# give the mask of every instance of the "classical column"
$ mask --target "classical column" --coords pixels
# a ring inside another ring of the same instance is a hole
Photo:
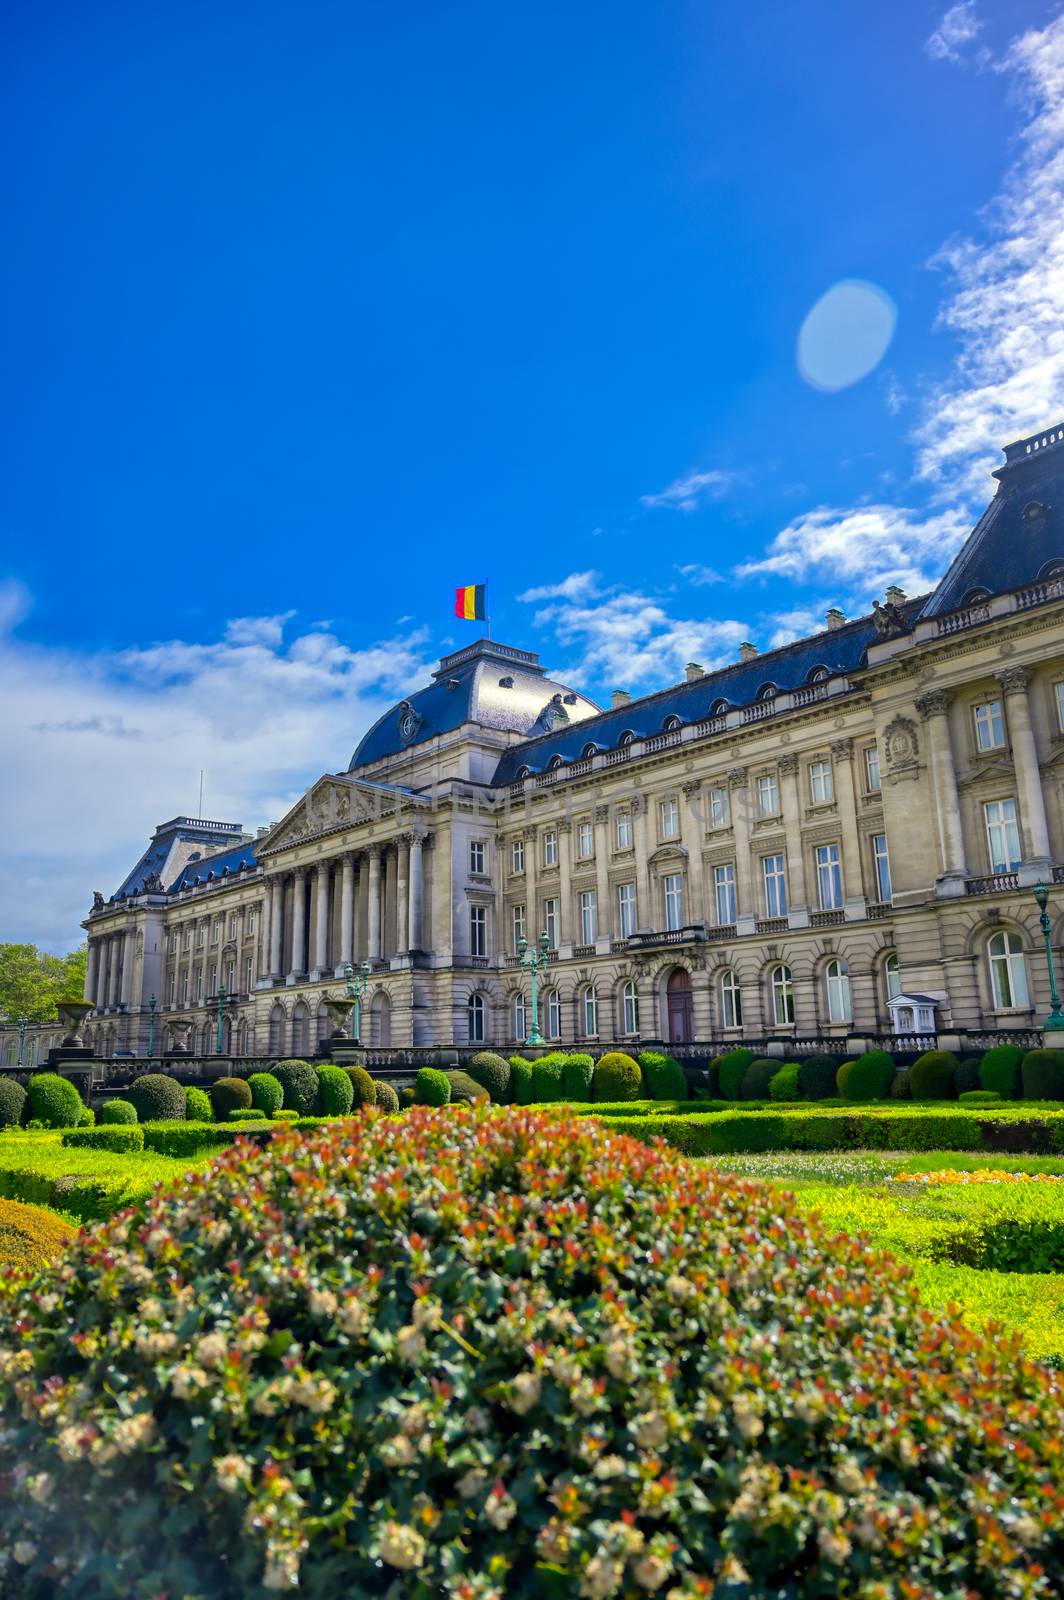
[[[403,956],[410,948],[409,929],[409,891],[410,835],[401,835],[398,842],[397,852],[396,901],[396,951]]]
[[[967,873],[964,855],[963,837],[948,715],[953,696],[948,690],[928,690],[915,698],[915,707],[926,727],[930,751],[936,822],[943,870],[937,881],[938,897],[955,897],[963,894]]]
[[[108,1001],[108,996],[110,949],[110,942],[107,934],[98,938],[99,953],[98,960],[98,969],[94,999],[97,1010],[106,1008]]]
[[[757,910],[754,892],[750,843],[750,829],[747,767],[741,766],[729,769],[728,776],[730,807],[735,853],[736,899],[736,930],[743,933],[754,933]]]
[[[121,969],[121,935],[115,934],[110,937],[111,948],[109,965],[108,1006],[115,1007],[119,1004]]]
[[[279,874],[272,878],[270,885],[272,905],[270,920],[269,976],[276,981],[282,977],[283,948],[283,910],[284,884]]]
[[[578,915],[574,915],[572,900],[572,864],[571,822],[567,819],[560,819],[556,825],[558,841],[559,887],[558,894],[561,925],[559,943],[569,940],[573,946],[581,941],[582,931]]]
[[[1037,750],[1031,720],[1028,692],[1029,674],[1026,668],[1013,666],[997,674],[1006,698],[1007,722],[1015,770],[1023,848],[1024,865],[1043,871],[1050,861],[1050,845]]]
[[[123,940],[123,952],[122,956],[120,998],[122,1003],[128,1007],[131,1001],[135,943],[135,931],[131,928],[126,931]]]
[[[368,853],[362,852],[358,859],[358,876],[355,933],[355,944],[360,960],[365,959],[368,954],[369,894],[369,878],[370,870]]]
[[[543,931],[537,924],[537,865],[538,831],[536,824],[531,824],[524,827],[523,832],[526,893],[526,936],[530,944],[538,943],[539,935]]]
[[[647,837],[647,801],[645,796],[637,793],[632,796],[630,805],[633,821],[633,837],[635,857],[636,891],[636,929],[640,932],[651,932],[654,927],[654,912],[650,887],[649,864],[649,851]]]
[[[368,959],[373,961],[381,959],[381,845],[370,845],[369,850],[367,951]]]
[[[686,803],[681,811],[681,833],[688,852],[688,904],[685,908],[684,923],[701,922],[707,921],[704,880],[703,843],[704,827],[701,784],[695,781],[688,781],[681,786]]]
[[[325,975],[327,962],[330,901],[330,863],[322,862],[317,865],[316,883],[314,951],[310,977],[315,981]]]
[[[790,926],[808,926],[809,914],[804,855],[801,830],[801,803],[798,786],[799,759],[796,753],[788,752],[781,755],[778,762],[781,779],[781,801],[786,839],[787,865],[788,914]]]
[[[99,950],[99,941],[90,937],[88,941],[85,979],[84,986],[84,1000],[95,1003],[96,984]]]
[[[614,921],[609,882],[609,807],[603,803],[595,807],[594,816],[595,828],[594,832],[596,873],[597,931],[600,938],[609,940]]]
[[[410,835],[409,880],[409,905],[408,922],[409,946],[412,951],[422,950],[423,892],[423,849],[425,841],[424,836],[416,832]]]
[[[341,886],[340,961],[336,971],[340,976],[345,963],[354,963],[354,855],[349,852],[342,857]]]
[[[263,981],[269,978],[272,910],[272,891],[268,880],[264,885],[264,891],[259,920],[258,940],[255,952],[257,958],[258,980]]]
[[[862,917],[866,914],[861,865],[860,839],[857,821],[857,803],[853,772],[853,739],[847,737],[832,741],[833,779],[842,838],[843,893],[848,916]]]
[[[306,975],[306,870],[300,867],[293,874],[293,916],[291,966],[287,979],[287,983],[293,983]]]

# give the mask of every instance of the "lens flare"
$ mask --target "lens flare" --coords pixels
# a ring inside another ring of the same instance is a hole
[[[876,284],[860,280],[842,280],[830,288],[814,305],[805,318],[797,339],[797,365],[802,378],[814,388],[823,392],[835,392],[855,384],[874,370],[889,347],[897,321],[897,310],[890,296]]]

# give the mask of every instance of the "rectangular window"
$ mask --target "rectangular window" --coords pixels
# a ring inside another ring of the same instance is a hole
[[[549,948],[553,950],[558,949],[560,935],[559,918],[559,903],[556,898],[544,900],[544,928],[546,932]]]
[[[981,751],[988,751],[1002,748],[1005,743],[1005,734],[1001,703],[998,699],[978,704],[974,708],[974,716],[977,748]]]
[[[225,979],[225,988],[227,994],[233,994],[235,985],[235,966],[233,962],[229,961],[226,966]]]
[[[1054,689],[1056,709],[1059,730],[1064,732],[1064,680],[1056,684]]]
[[[675,797],[670,797],[660,801],[660,811],[661,839],[672,839],[679,836],[679,815],[678,802]]]
[[[253,965],[252,958],[248,957],[245,962],[244,981],[244,992],[250,994],[253,988]]]
[[[709,794],[709,818],[711,827],[718,828],[728,826],[730,818],[729,801],[728,791],[724,786],[710,787]]]
[[[830,760],[818,760],[811,763],[809,769],[810,792],[811,804],[827,804],[833,800],[833,782]]]
[[[592,824],[588,819],[577,823],[577,855],[579,859],[587,859],[593,855],[593,831]]]
[[[219,943],[221,930],[221,919],[215,919],[212,924],[211,931],[211,943],[215,944]]]
[[[181,992],[181,1004],[187,1005],[189,1001],[189,973],[187,969],[182,973]]]
[[[843,901],[840,849],[837,843],[817,847],[815,853],[819,906],[821,910],[842,909]]]
[[[724,974],[721,984],[722,1019],[724,1028],[732,1029],[741,1027],[743,1022],[741,987],[734,972],[730,970]]]
[[[724,926],[735,923],[736,919],[735,871],[734,864],[728,863],[714,868],[714,886],[716,921],[718,926]]]
[[[674,931],[683,928],[683,883],[682,874],[668,874],[663,878],[665,925],[666,931]]]
[[[202,948],[205,941],[205,929],[202,923],[197,927],[196,934],[196,940],[197,948]]]
[[[621,850],[626,850],[632,847],[633,838],[631,813],[627,810],[620,810],[616,814],[615,823],[616,849]]]
[[[866,784],[867,792],[872,793],[880,792],[881,787],[881,780],[878,745],[867,746],[864,753]]]
[[[526,939],[526,907],[522,904],[512,907],[512,920],[513,950],[517,951],[522,940]]]
[[[218,987],[217,974],[217,967],[213,965],[209,968],[208,979],[208,994],[212,998],[216,995]]]
[[[248,911],[247,917],[246,930],[248,935],[254,934],[256,927],[256,913],[254,907]]]
[[[479,906],[470,907],[470,937],[471,955],[479,957],[487,956],[487,908]]]
[[[176,989],[176,978],[174,974],[171,974],[169,982],[169,1005],[172,1009],[175,1005]]]
[[[558,1039],[561,1034],[560,996],[557,990],[550,990],[547,997],[547,1036],[552,1039]]]
[[[235,940],[237,935],[237,917],[235,913],[230,916],[229,929],[229,936],[230,940]]]
[[[991,870],[996,873],[1014,871],[1018,868],[1021,858],[1021,852],[1016,803],[1014,799],[1004,799],[984,804],[985,821]]]
[[[634,883],[625,883],[618,887],[618,917],[619,936],[625,938],[631,937],[636,932],[636,887]]]
[[[485,872],[485,841],[475,840],[470,842],[470,873],[482,876]]]
[[[543,839],[543,862],[545,866],[552,867],[557,865],[558,857],[557,834],[555,830],[551,829],[544,832]]]
[[[187,950],[191,948],[191,944],[192,934],[191,925],[186,925],[184,932],[184,948]]]
[[[787,915],[787,897],[785,863],[785,856],[781,853],[762,857],[762,868],[766,917],[777,918]]]
[[[873,865],[877,900],[881,902],[889,902],[892,897],[892,888],[886,834],[877,834],[872,836]]]
[[[596,890],[587,890],[580,893],[579,900],[581,936],[581,943],[585,945],[593,944],[597,936],[597,919]]]
[[[511,870],[515,873],[521,873],[525,871],[524,844],[523,839],[516,839],[511,842]]]
[[[775,816],[779,809],[779,797],[776,773],[760,774],[757,779],[758,810],[762,817]]]
[[[201,968],[197,968],[195,975],[194,992],[193,1003],[197,1005],[201,1004],[203,999],[203,973]]]

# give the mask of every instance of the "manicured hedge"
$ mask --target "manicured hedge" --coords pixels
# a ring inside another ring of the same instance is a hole
[[[501,1104],[508,1103],[511,1097],[511,1082],[512,1074],[509,1062],[502,1056],[490,1051],[479,1051],[472,1056],[467,1065],[468,1074],[487,1091],[492,1101]]]
[[[958,1060],[954,1073],[953,1087],[954,1097],[959,1097],[963,1093],[979,1090],[981,1086],[980,1068],[981,1064],[981,1056],[968,1056]]]
[[[140,1122],[164,1120],[181,1121],[186,1120],[186,1099],[184,1090],[174,1077],[165,1074],[151,1073],[137,1078],[127,1092],[127,1097],[135,1107]]]
[[[355,1064],[344,1068],[352,1087],[352,1097],[350,1109],[357,1110],[377,1104],[377,1086],[375,1080],[365,1067]]]
[[[950,1052],[942,1050],[932,1050],[921,1055],[912,1066],[910,1074],[910,1085],[913,1100],[947,1100],[954,1096],[954,1076],[957,1063],[956,1057]]]
[[[849,1088],[850,1079],[857,1062],[853,1060],[844,1060],[838,1066],[835,1074],[837,1094],[841,1099],[850,1099]]]
[[[819,1100],[833,1097],[837,1091],[837,1062],[833,1056],[822,1053],[816,1053],[799,1060],[799,1087],[802,1098],[806,1100]]]
[[[87,1129],[72,1129],[63,1134],[60,1142],[64,1147],[101,1149],[122,1153],[132,1153],[144,1149],[144,1131],[140,1125],[104,1125]]]
[[[386,1114],[394,1115],[400,1111],[400,1103],[398,1094],[394,1086],[386,1080],[379,1079],[374,1081],[375,1104]]]
[[[659,1052],[643,1051],[637,1057],[650,1098],[656,1100],[681,1101],[688,1098],[688,1087],[686,1075],[681,1064],[671,1056]]]
[[[251,1104],[268,1117],[272,1117],[282,1108],[284,1092],[281,1083],[271,1072],[257,1072],[248,1077],[247,1083],[251,1094]]]
[[[1021,1065],[1021,1079],[1024,1098],[1030,1100],[1064,1100],[1064,1047],[1032,1049],[1024,1055]]]
[[[211,1104],[217,1121],[226,1121],[232,1113],[239,1109],[251,1109],[253,1104],[252,1089],[246,1080],[234,1077],[222,1077],[213,1084],[210,1091]]]
[[[533,1102],[539,1104],[563,1100],[562,1085],[562,1069],[565,1058],[563,1052],[553,1051],[533,1060],[532,1065],[532,1086]]]
[[[28,1116],[52,1128],[77,1127],[83,1108],[83,1103],[76,1087],[71,1081],[57,1074],[47,1072],[30,1077],[28,1088]]]
[[[27,1097],[25,1089],[14,1078],[3,1076],[0,1080],[0,1127],[9,1126],[18,1126],[22,1119]]]
[[[451,1096],[451,1086],[447,1074],[443,1071],[429,1067],[421,1067],[417,1073],[415,1083],[415,1099],[418,1104],[440,1107],[449,1103]]]
[[[90,1128],[95,1126],[96,1119],[94,1110],[90,1107],[83,1105],[78,1121],[77,1126],[83,1128]]]
[[[214,1112],[209,1094],[203,1089],[197,1086],[189,1085],[184,1088],[186,1107],[186,1120],[210,1122],[214,1120]]]
[[[743,1046],[724,1053],[717,1061],[721,1097],[726,1100],[737,1100],[740,1096],[741,1085],[747,1069],[755,1057],[754,1051]]]
[[[608,1052],[601,1057],[595,1065],[592,1084],[592,1092],[594,1101],[624,1101],[638,1098],[641,1090],[641,1076],[638,1064],[631,1056],[623,1052]]]
[[[769,1099],[769,1085],[783,1063],[779,1057],[755,1057],[749,1064],[744,1074],[740,1088],[740,1098],[744,1101],[760,1101]]]
[[[533,1101],[533,1071],[531,1062],[520,1056],[511,1056],[509,1060],[511,1071],[511,1102],[521,1105],[530,1105]]]
[[[884,1099],[888,1096],[896,1070],[893,1056],[887,1051],[869,1051],[854,1062],[848,1078],[847,1091],[850,1099],[858,1102]]]
[[[1020,1068],[1024,1053],[1018,1046],[1006,1043],[992,1047],[983,1054],[980,1066],[980,1080],[982,1088],[997,1093],[1007,1099],[1018,1099],[1020,1095]]]
[[[318,1086],[314,1109],[316,1114],[322,1116],[346,1116],[353,1109],[354,1085],[351,1075],[340,1066],[331,1064],[321,1064],[316,1067]],[[369,1079],[371,1100],[367,1103],[375,1103],[375,1098],[372,1094],[372,1079],[366,1074]]]
[[[594,1060],[588,1053],[574,1052],[564,1058],[561,1077],[562,1099],[572,1103],[583,1103],[591,1101],[594,1070]]]
[[[252,1107],[241,1107],[235,1107],[228,1113],[227,1120],[230,1124],[235,1123],[261,1123],[269,1120],[263,1112]]]
[[[103,1125],[131,1125],[137,1123],[138,1119],[135,1106],[129,1101],[123,1098],[116,1098],[104,1103],[100,1112],[99,1122]]]
[[[311,1115],[314,1110],[318,1087],[317,1076],[312,1065],[302,1059],[288,1058],[278,1062],[271,1071],[281,1084],[284,1096],[284,1108],[296,1110],[301,1116]]]
[[[447,1081],[450,1087],[450,1103],[460,1102],[470,1104],[490,1104],[489,1092],[468,1074],[461,1070],[453,1069],[446,1072]]]
[[[793,1061],[780,1067],[769,1081],[769,1098],[775,1102],[799,1101],[800,1097],[799,1086],[799,1064]]]

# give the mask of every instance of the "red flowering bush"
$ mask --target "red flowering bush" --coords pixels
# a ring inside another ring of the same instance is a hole
[[[263,1146],[240,1140],[206,1169],[80,1238],[28,1288],[11,1290],[0,1313],[0,1560],[19,1600],[176,1596],[254,1600],[295,1586],[308,1600],[551,1597],[916,1600],[1059,1596],[1064,1589],[1064,1416],[1058,1380],[1000,1331],[986,1338],[922,1309],[907,1270],[856,1238],[835,1238],[782,1195],[562,1113],[456,1107],[387,1119],[371,1114],[311,1131],[282,1130]]]

